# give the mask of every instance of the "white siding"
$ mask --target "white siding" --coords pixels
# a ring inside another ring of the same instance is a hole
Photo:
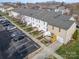
[[[3,8],[0,8],[1,13],[2,12],[6,12],[7,11]]]
[[[67,31],[66,37],[65,44],[70,40],[72,39],[72,36],[76,30],[76,23],[74,23]]]
[[[47,31],[47,22],[41,21],[43,20],[36,19],[28,16],[24,16],[23,18],[22,16],[23,24],[24,22],[28,24],[26,25],[32,25],[32,27],[37,27],[39,31],[43,30],[44,32]]]
[[[19,13],[11,11],[9,14],[9,16],[12,16],[16,18],[19,14]]]

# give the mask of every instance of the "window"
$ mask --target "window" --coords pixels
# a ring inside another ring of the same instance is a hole
[[[48,27],[46,30],[48,31]]]
[[[39,22],[40,24],[40,19]]]
[[[33,24],[34,26],[34,21]]]
[[[61,32],[61,29],[59,27],[59,32]]]
[[[54,26],[52,26],[53,31],[54,30]]]
[[[45,21],[44,24],[45,26]]]

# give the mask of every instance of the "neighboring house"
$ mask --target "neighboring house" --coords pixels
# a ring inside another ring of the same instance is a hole
[[[24,23],[27,23],[27,25],[32,25],[33,27],[37,27],[39,31],[43,31],[45,33],[49,32],[54,34],[62,38],[64,43],[65,44],[69,42],[72,38],[72,36],[76,29],[76,23],[75,22],[70,20],[71,19],[75,19],[73,17],[65,15],[63,15],[57,12],[49,11],[40,10],[26,9],[16,9],[12,11],[11,11],[10,15],[14,16],[12,17],[17,17],[19,15],[23,18],[20,20]],[[57,40],[60,41],[62,40]]]
[[[67,8],[63,6],[59,6],[61,7],[57,7],[55,10],[55,12],[59,12],[59,11],[63,13],[61,14],[66,14],[64,13],[70,14],[70,10]]]
[[[15,8],[11,7],[6,8],[7,11],[13,10]]]
[[[11,16],[15,17],[15,18],[19,16],[19,13],[18,13],[11,11],[9,12],[9,16]]]
[[[7,11],[1,6],[0,7],[0,11],[5,12]]]
[[[76,21],[78,29],[79,27],[79,11],[77,10],[73,10],[72,14],[73,12],[73,17],[76,19],[73,21]]]
[[[2,5],[4,6],[0,6],[0,11],[5,12],[15,9],[12,7],[6,6]]]

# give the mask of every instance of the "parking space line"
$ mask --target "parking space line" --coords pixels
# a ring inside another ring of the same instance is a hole
[[[29,40],[28,42],[26,42],[22,44],[21,45],[16,47],[16,49],[17,49],[26,44],[30,42]]]
[[[35,43],[34,46],[37,46],[35,47],[39,48],[39,45],[38,47]]]
[[[29,41],[31,41],[29,37],[27,37],[25,38]]]
[[[20,52],[24,51],[24,50],[28,49],[34,45],[31,45],[27,47],[21,51]]]
[[[27,51],[28,49],[28,54],[32,53],[32,51],[33,53],[35,49],[39,48],[39,46],[28,36],[30,35],[27,36],[24,31],[20,30],[20,28],[18,26],[14,25],[16,28],[9,30],[9,32],[15,32],[19,30],[19,31],[23,31],[21,32],[25,34],[25,35],[24,39],[21,40],[16,42],[12,42],[11,46],[9,46],[9,47],[6,51],[8,54],[9,52],[8,57],[11,57],[14,53],[18,51],[18,49],[22,48],[23,45],[25,45],[25,49],[19,50],[20,52]],[[13,26],[13,23],[8,20],[6,21],[9,21]]]

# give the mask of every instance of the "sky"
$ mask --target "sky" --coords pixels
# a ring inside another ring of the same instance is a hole
[[[30,3],[41,2],[52,1],[56,1],[60,2],[65,1],[63,2],[70,3],[79,2],[79,0],[0,0],[0,2],[17,2]]]

